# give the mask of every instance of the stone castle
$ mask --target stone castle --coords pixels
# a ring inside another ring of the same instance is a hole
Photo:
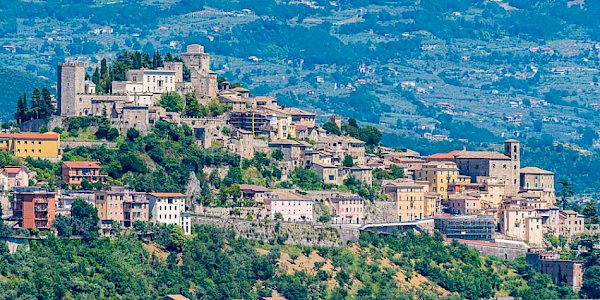
[[[126,81],[115,81],[111,82],[112,92],[108,94],[98,94],[94,83],[86,78],[85,65],[80,63],[58,63],[58,93],[57,112],[61,117],[80,116],[107,116],[124,133],[130,128],[135,128],[143,133],[147,131],[152,121],[162,117],[168,113],[156,105],[162,94],[170,92],[178,92],[183,98],[188,92],[193,92],[198,98],[201,103],[207,103],[212,99],[216,99],[218,90],[217,81],[217,74],[210,69],[210,55],[205,53],[202,45],[193,44],[188,46],[182,57],[183,62],[165,62],[163,67],[155,70],[149,69],[139,69],[126,71]],[[190,69],[190,82],[184,81],[184,63]]]

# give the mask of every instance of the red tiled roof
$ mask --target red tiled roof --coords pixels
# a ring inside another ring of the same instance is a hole
[[[263,192],[267,192],[271,191],[271,190],[265,187],[256,185],[240,184],[239,186],[240,190],[245,191],[250,190],[248,191]]]
[[[167,295],[166,297],[167,299],[176,300],[188,300],[190,299],[182,295],[178,294],[170,294],[172,295]]]
[[[8,138],[23,139],[44,140],[58,140],[60,134],[52,132],[48,132],[43,134],[37,133],[0,133],[0,138]]]
[[[66,161],[68,162],[63,162],[63,165],[69,168],[92,168],[97,169],[101,168],[101,167],[99,163],[94,161]]]
[[[462,151],[460,150],[456,150],[446,153],[438,153],[427,156],[423,157],[425,158],[432,159],[453,159],[456,153],[457,154]]]
[[[153,193],[149,193],[149,195],[160,198],[165,197],[185,197],[185,195],[180,193],[175,193],[157,192],[151,192]]]
[[[25,168],[21,166],[8,166],[1,169],[0,168],[0,172],[5,172],[9,174],[13,174],[17,173],[21,170]]]

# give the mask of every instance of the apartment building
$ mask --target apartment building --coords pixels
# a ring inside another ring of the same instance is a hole
[[[383,185],[383,192],[387,197],[388,201],[392,201],[396,203],[396,214],[398,222],[402,222],[418,220],[431,217],[439,211],[441,199],[437,194],[433,194],[429,192],[428,184],[424,182],[417,182],[407,179],[402,179],[390,182]]]
[[[467,194],[454,194],[449,197],[448,202],[448,208],[452,214],[467,215],[476,215],[480,213],[482,206],[481,199]]]
[[[94,202],[98,212],[98,216],[104,229],[110,229],[114,222],[125,227],[130,227],[134,221],[149,221],[148,212],[149,214],[149,203],[146,198],[146,194],[142,192],[137,192],[126,187],[120,186],[111,186],[109,190],[95,191],[95,197]]]
[[[72,186],[79,187],[85,179],[89,183],[94,183],[99,182],[103,183],[103,184],[107,182],[107,175],[101,175],[101,167],[99,163],[94,161],[69,161],[62,163],[62,168],[61,173],[63,182],[65,182],[68,186]]]
[[[19,227],[30,229],[36,228],[41,229],[47,229],[51,228],[55,219],[56,209],[56,200],[55,193],[35,188],[18,188],[13,191],[12,209],[13,211],[13,218],[15,218]]]
[[[148,193],[149,209],[151,216],[150,222],[172,225],[177,225],[183,228],[186,235],[191,234],[191,219],[190,215],[186,213],[185,202],[185,195],[178,193],[166,193],[155,192],[151,193]]]
[[[430,191],[442,195],[444,200],[448,199],[448,188],[449,184],[453,184],[458,182],[459,170],[457,166],[454,162],[446,161],[431,161],[422,165],[420,169],[415,170],[414,176],[416,181],[424,181],[428,183]]]
[[[364,217],[364,200],[359,197],[337,196],[329,198],[327,202],[329,205],[330,213],[332,218],[331,222],[335,224],[361,224]]]
[[[538,215],[536,209],[525,205],[524,206],[522,201],[508,201],[501,204],[499,211],[499,231],[506,236],[521,240],[526,242],[533,246],[541,247],[543,244],[543,230],[542,217]]]

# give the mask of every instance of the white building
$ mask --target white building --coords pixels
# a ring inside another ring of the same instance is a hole
[[[178,226],[182,227],[186,235],[191,234],[191,218],[189,214],[185,212],[185,195],[178,193],[148,193],[149,207],[151,215],[150,221],[154,223],[178,225]]]
[[[313,222],[313,200],[299,194],[292,190],[282,189],[272,191],[272,192],[269,198],[265,200],[265,206],[270,212],[272,219],[279,219],[290,222]]]

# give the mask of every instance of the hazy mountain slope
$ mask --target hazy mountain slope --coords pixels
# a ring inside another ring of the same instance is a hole
[[[2,91],[0,94],[0,120],[7,121],[12,119],[18,97],[22,95],[24,92],[28,93],[28,99],[31,95],[31,92],[34,87],[40,87],[49,86],[49,81],[37,77],[29,73],[12,69],[4,68],[0,67],[0,88]]]

